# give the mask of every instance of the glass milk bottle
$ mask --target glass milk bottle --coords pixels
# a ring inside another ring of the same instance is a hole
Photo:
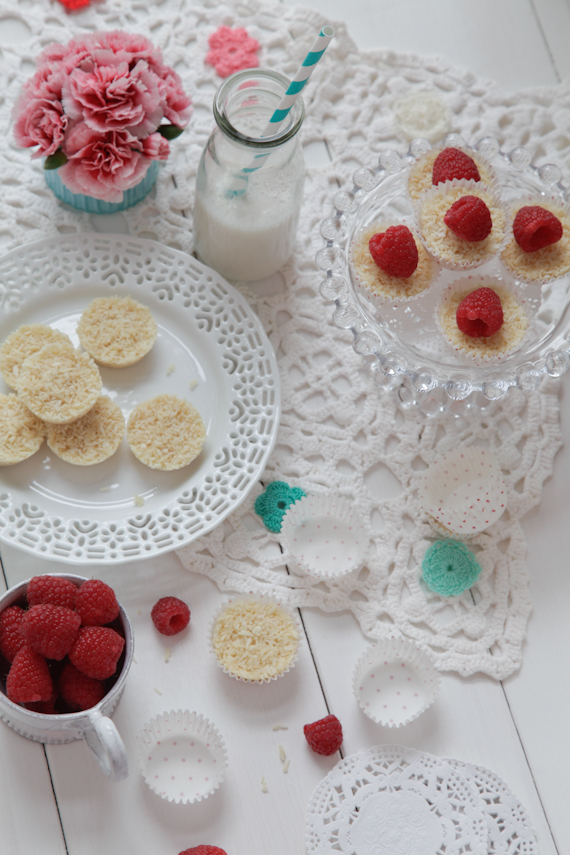
[[[217,125],[210,137],[202,154],[197,177],[194,213],[194,249],[199,260],[229,279],[247,281],[262,279],[279,270],[293,252],[302,199],[304,175],[303,154],[298,135],[304,116],[304,106],[301,96],[297,98],[282,124],[272,136],[260,138],[290,82],[284,75],[273,71],[248,69],[237,73],[226,79],[216,93],[213,110]]]

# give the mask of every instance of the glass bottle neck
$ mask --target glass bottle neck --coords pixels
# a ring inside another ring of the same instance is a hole
[[[274,112],[286,92],[290,82],[283,74],[269,70],[255,70],[249,69],[237,73],[228,78],[219,88],[215,96],[213,110],[216,123],[226,138],[244,146],[259,151],[275,149],[295,137],[301,127],[304,117],[304,104],[301,96],[297,97],[283,122],[276,126],[277,130],[268,135],[263,135]]]

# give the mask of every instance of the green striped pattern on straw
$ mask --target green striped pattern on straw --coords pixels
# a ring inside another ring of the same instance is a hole
[[[278,105],[261,135],[261,138],[274,135],[278,132],[281,125],[287,117],[294,103],[308,81],[316,65],[321,58],[334,36],[334,30],[329,26],[324,26],[321,31]],[[247,187],[247,175],[260,169],[271,152],[267,151],[256,155],[252,160],[251,165],[242,169],[240,175],[236,175],[234,181],[227,194],[231,197],[245,194]]]

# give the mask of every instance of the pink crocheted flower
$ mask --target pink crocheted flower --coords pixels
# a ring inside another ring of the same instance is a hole
[[[232,29],[226,26],[222,26],[208,38],[208,42],[211,49],[206,56],[205,62],[215,67],[217,74],[222,77],[226,77],[240,70],[257,67],[259,63],[256,52],[260,49],[259,43],[248,35],[247,31],[243,28]]]

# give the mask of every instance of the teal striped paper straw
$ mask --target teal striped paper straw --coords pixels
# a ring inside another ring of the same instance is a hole
[[[321,58],[334,36],[334,29],[329,26],[324,26],[321,31],[278,105],[261,135],[261,138],[276,134],[287,117],[294,103],[308,81],[316,65]],[[236,175],[234,183],[228,192],[229,196],[243,195],[247,188],[247,175],[260,169],[272,152],[268,151],[256,155],[249,166],[242,169],[240,175]]]

